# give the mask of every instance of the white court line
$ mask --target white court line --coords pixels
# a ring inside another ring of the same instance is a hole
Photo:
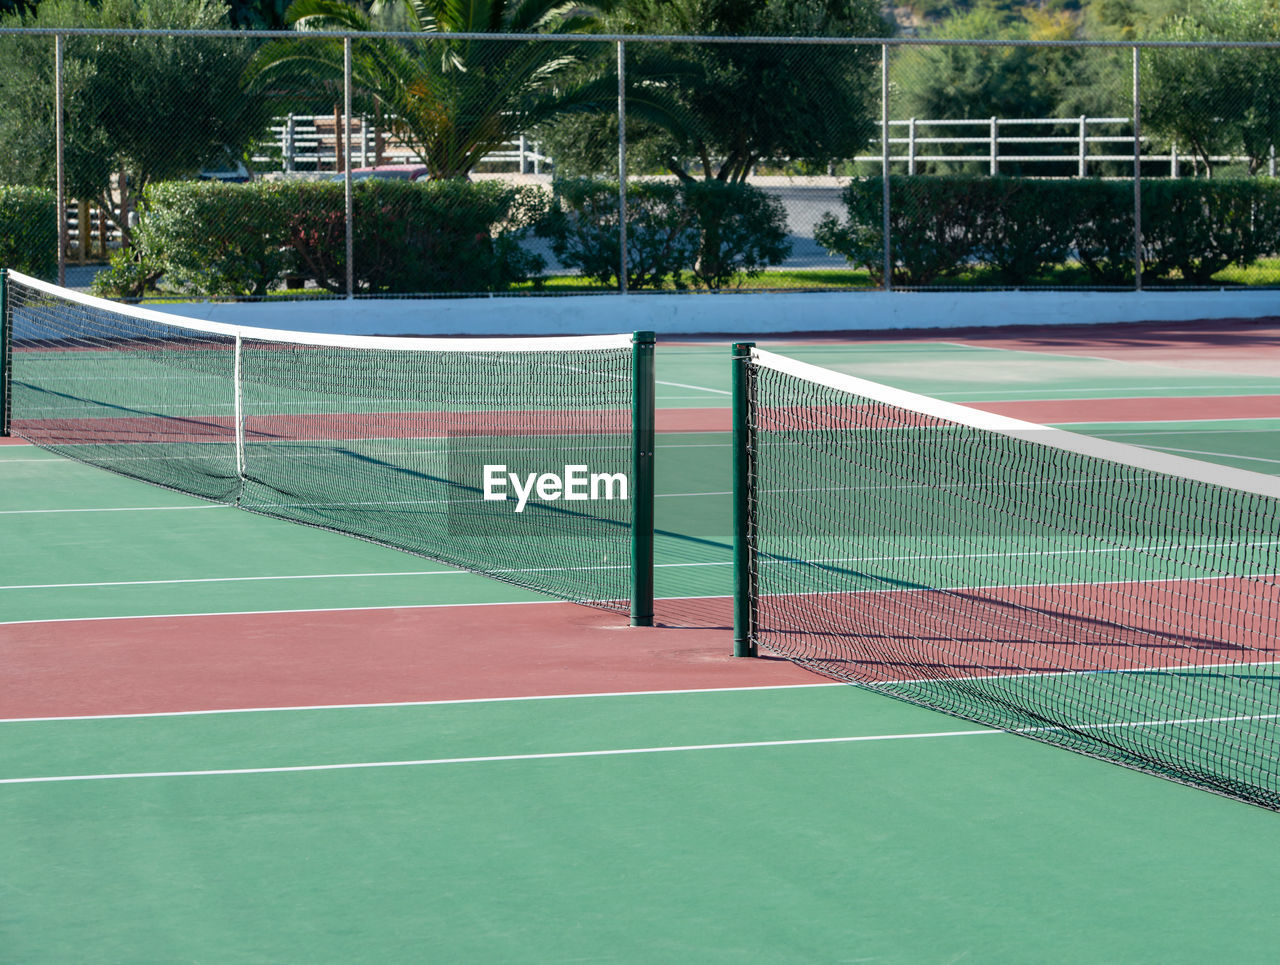
[[[0,621],[0,627],[16,625],[131,620],[177,619],[212,617],[267,616],[273,615],[384,610],[432,609],[448,607],[482,607],[540,605],[556,604],[574,606],[578,604],[552,599],[540,600],[467,603],[401,604],[349,607],[321,607],[257,610],[247,610],[152,614],[131,614],[112,616],[83,616],[77,617]]]
[[[1246,397],[1263,394],[1268,395],[1280,394],[1280,387],[1272,383],[1237,385],[1202,385],[1191,387],[1197,390],[1231,390],[1230,395],[1186,395],[1187,385],[1145,386],[1139,388],[1158,394],[1114,395],[1115,389],[1102,388],[1077,390],[1062,389],[1031,399],[1027,398],[1023,390],[1014,389],[1002,390],[995,389],[938,393],[937,397],[954,402],[1056,402],[1065,401],[1132,400],[1140,399],[1155,402],[1166,401],[1171,398],[1197,400],[1201,399]],[[1179,395],[1160,395],[1166,392],[1175,392]]]
[[[1274,464],[1280,464],[1280,459],[1252,456],[1234,453],[1226,453],[1162,446],[1148,443],[1145,447],[1169,452],[1221,458],[1245,460]]]
[[[880,742],[994,735],[1007,733],[1031,736],[1068,730],[1066,726],[1042,726],[1003,730],[988,728],[964,730],[760,741],[593,750],[369,762],[357,762],[249,768],[113,773],[5,778],[0,779],[0,785],[185,777],[230,776],[431,766],[457,764],[494,763],[627,756],[649,754]],[[1280,718],[1280,714],[1238,715],[1207,718],[1188,718],[1071,725],[1070,730],[1107,730],[1149,728],[1260,721]]]
[[[0,784],[23,784],[176,777],[245,775],[427,766],[454,764],[487,763],[621,756],[648,754],[829,744],[877,742],[962,736],[974,736],[1004,733],[993,729],[781,740],[576,751],[373,762],[365,762],[248,768],[120,773],[9,778],[0,779]]]
[[[661,385],[684,388],[716,394],[728,396],[732,395],[731,390],[724,390],[702,386],[660,380],[656,380],[656,385]]]
[[[213,716],[233,714],[306,711],[349,710],[442,706],[472,704],[629,697],[668,696],[690,694],[715,694],[725,692],[739,692],[848,687],[853,685],[843,681],[822,681],[817,683],[663,690],[628,691],[447,699],[416,701],[213,709],[185,711],[16,718],[0,718],[0,724],[10,724],[151,718]]]
[[[112,512],[139,512],[189,510],[228,509],[233,507],[229,504],[199,504],[186,506],[119,507],[39,509],[19,510],[0,510],[0,515],[41,514],[83,513]]]
[[[581,604],[555,599],[540,599],[536,600],[464,603],[414,604],[398,604],[350,607],[320,607],[262,610],[247,610],[152,614],[131,614],[111,616],[87,616],[25,620],[0,620],[0,627],[31,624],[74,623],[98,621],[204,618],[209,617],[266,616],[273,615],[381,610],[435,609],[449,607],[479,607],[547,605],[577,606]],[[659,602],[698,600],[729,599],[724,595],[704,595],[657,598]],[[731,563],[695,563],[691,564],[659,564],[665,566],[727,566]]]
[[[457,569],[448,569],[437,571],[404,571],[396,572],[284,575],[204,578],[188,578],[153,580],[113,581],[0,586],[0,591],[16,590],[86,588],[217,583],[311,580],[358,578],[365,577],[432,576],[443,575],[450,576],[467,574],[471,571]]]
[[[221,583],[282,581],[399,577],[414,577],[480,575],[466,569],[446,569],[437,571],[399,571],[368,573],[314,574],[170,579],[156,580],[110,581],[17,585],[0,585],[0,591],[84,588]],[[655,568],[676,568],[718,566],[730,566],[732,561],[716,561],[712,562],[688,562],[655,564]],[[531,572],[571,572],[587,570],[620,569],[624,567],[618,566],[585,567],[575,570],[565,569],[519,570],[495,570],[494,573]]]
[[[1235,425],[1223,429],[1209,428],[1184,428],[1187,424],[1259,422],[1275,423],[1278,419],[1274,416],[1242,416],[1240,417],[1212,417],[1204,419],[1151,419],[1123,420],[1119,422],[1091,420],[1080,422],[1055,422],[1050,425],[1080,425],[1113,426],[1127,425],[1142,426],[1156,426],[1169,425],[1175,427],[1167,430],[1146,430],[1142,429],[1124,430],[1117,429],[1108,430],[1108,434],[1123,435],[1150,435],[1154,433],[1178,435],[1205,434],[1216,434],[1241,431]],[[1254,430],[1246,429],[1245,432],[1255,431],[1260,432],[1270,431],[1269,427],[1260,426]]]

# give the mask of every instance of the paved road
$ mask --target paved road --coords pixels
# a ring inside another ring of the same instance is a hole
[[[792,243],[791,255],[781,268],[800,268],[813,267],[838,268],[846,264],[842,258],[832,256],[813,240],[814,228],[825,213],[830,212],[842,218],[845,210],[840,197],[841,189],[837,187],[805,187],[766,185],[761,190],[782,200],[787,212],[789,239]]]

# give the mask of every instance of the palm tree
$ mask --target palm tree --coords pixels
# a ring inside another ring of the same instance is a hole
[[[580,70],[583,64],[607,53],[607,45],[572,38],[595,28],[598,19],[579,4],[561,0],[383,0],[373,9],[374,17],[393,8],[408,19],[410,30],[423,34],[420,41],[382,37],[356,38],[352,44],[352,95],[387,116],[397,137],[415,151],[434,179],[463,179],[485,155],[549,118],[610,102],[609,76]],[[260,49],[245,77],[254,86],[286,80],[328,83],[343,76],[343,42],[328,36],[319,39],[277,40]],[[374,18],[342,0],[294,0],[286,19],[302,30],[366,33],[374,30]],[[501,34],[536,34],[567,39],[501,38]],[[480,39],[454,37],[450,34],[492,34]]]

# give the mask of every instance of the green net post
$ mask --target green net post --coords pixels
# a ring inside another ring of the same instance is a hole
[[[0,437],[10,436],[11,406],[11,327],[8,308],[8,270],[0,268]]]
[[[656,398],[654,357],[656,337],[654,332],[638,332],[633,335],[633,371],[635,391],[632,413],[632,579],[631,626],[649,626],[654,624],[654,467]]]
[[[741,342],[732,344],[732,437],[733,505],[734,655],[738,657],[757,657],[755,638],[755,581],[754,550],[751,531],[750,486],[754,454],[753,433],[753,401],[750,390],[749,373],[750,355],[756,343]]]

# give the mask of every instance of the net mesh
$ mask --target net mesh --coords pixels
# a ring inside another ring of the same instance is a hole
[[[763,647],[832,677],[858,682],[889,695],[1271,808],[1280,808],[1280,498],[1272,479],[1253,492],[1073,451],[1070,434],[1043,427],[1019,435],[963,424],[780,371],[758,359],[748,366],[748,415],[753,440],[749,494],[755,641]],[[1231,481],[1255,475],[1224,470]]]
[[[11,433],[55,452],[141,480],[275,517],[333,530],[483,573],[558,597],[625,611],[630,601],[631,506],[618,487],[596,499],[531,498],[519,513],[508,481],[503,500],[485,499],[485,466],[502,466],[522,479],[579,465],[604,476],[631,472],[632,353],[624,340],[529,339],[519,345],[476,339],[460,349],[424,349],[430,340],[374,339],[283,340],[287,333],[223,330],[84,299],[74,300],[9,277],[6,306],[11,327]]]

